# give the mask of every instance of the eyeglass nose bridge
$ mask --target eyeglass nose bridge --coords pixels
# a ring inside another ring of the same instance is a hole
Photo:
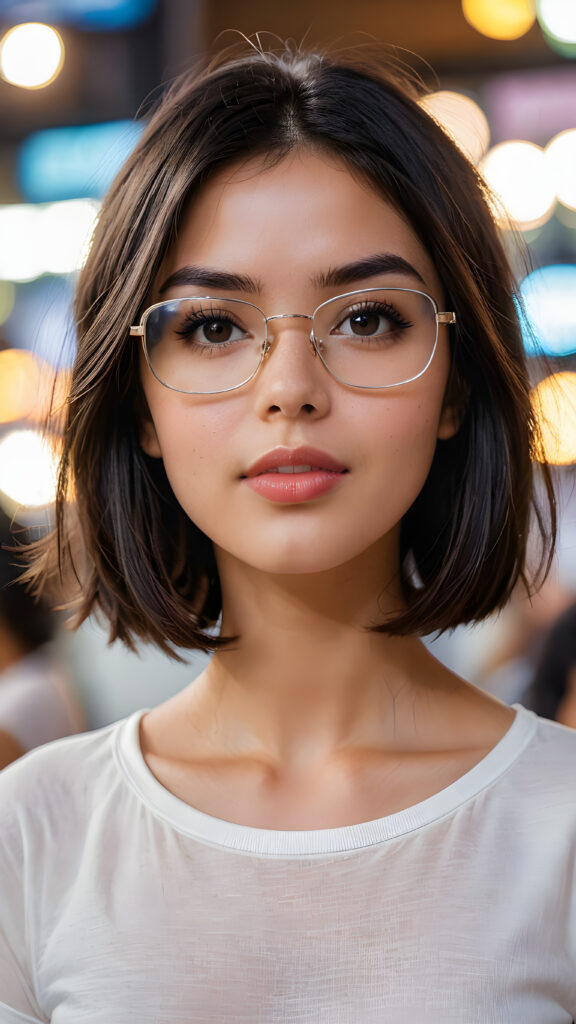
[[[268,323],[273,320],[284,319],[306,319],[313,322],[313,316],[305,314],[291,313],[284,314],[276,314],[271,316],[265,317],[266,329],[267,330]],[[318,355],[317,354],[313,331],[312,329],[309,336],[309,340],[312,347],[314,356]],[[271,339],[269,338],[267,332],[265,348],[263,355],[265,356],[269,353],[271,346]]]

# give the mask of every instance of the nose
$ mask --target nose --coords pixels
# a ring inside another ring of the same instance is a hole
[[[262,416],[283,414],[289,418],[295,418],[302,414],[318,417],[325,415],[330,405],[330,377],[317,356],[311,333],[312,317],[302,314],[281,314],[267,318],[269,321],[291,321],[291,323],[281,323],[268,330],[267,348],[265,358],[256,381],[256,401],[258,413]]]

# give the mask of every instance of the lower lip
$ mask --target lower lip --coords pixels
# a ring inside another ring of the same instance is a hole
[[[320,497],[336,486],[347,474],[343,472],[333,472],[322,470],[300,473],[266,473],[253,477],[247,477],[243,480],[252,490],[272,501],[280,503],[298,503]]]

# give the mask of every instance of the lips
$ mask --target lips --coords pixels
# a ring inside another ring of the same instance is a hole
[[[246,473],[242,474],[242,478],[251,478],[268,473],[290,474],[308,472],[315,470],[325,471],[333,473],[347,473],[348,469],[329,454],[314,448],[304,447],[293,449],[278,447],[269,452],[252,464]]]

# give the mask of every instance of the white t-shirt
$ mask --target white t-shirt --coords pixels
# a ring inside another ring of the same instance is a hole
[[[515,705],[517,714],[507,734],[479,764],[446,789],[408,809],[377,820],[338,828],[300,831],[260,829],[227,822],[194,809],[167,791],[153,776],[142,757],[138,739],[141,711],[102,730],[53,742],[30,753],[0,774],[0,1019],[3,1024],[46,1021],[56,1024],[495,1024],[569,1024],[576,1015],[576,920],[574,872],[576,852],[576,733]]]

